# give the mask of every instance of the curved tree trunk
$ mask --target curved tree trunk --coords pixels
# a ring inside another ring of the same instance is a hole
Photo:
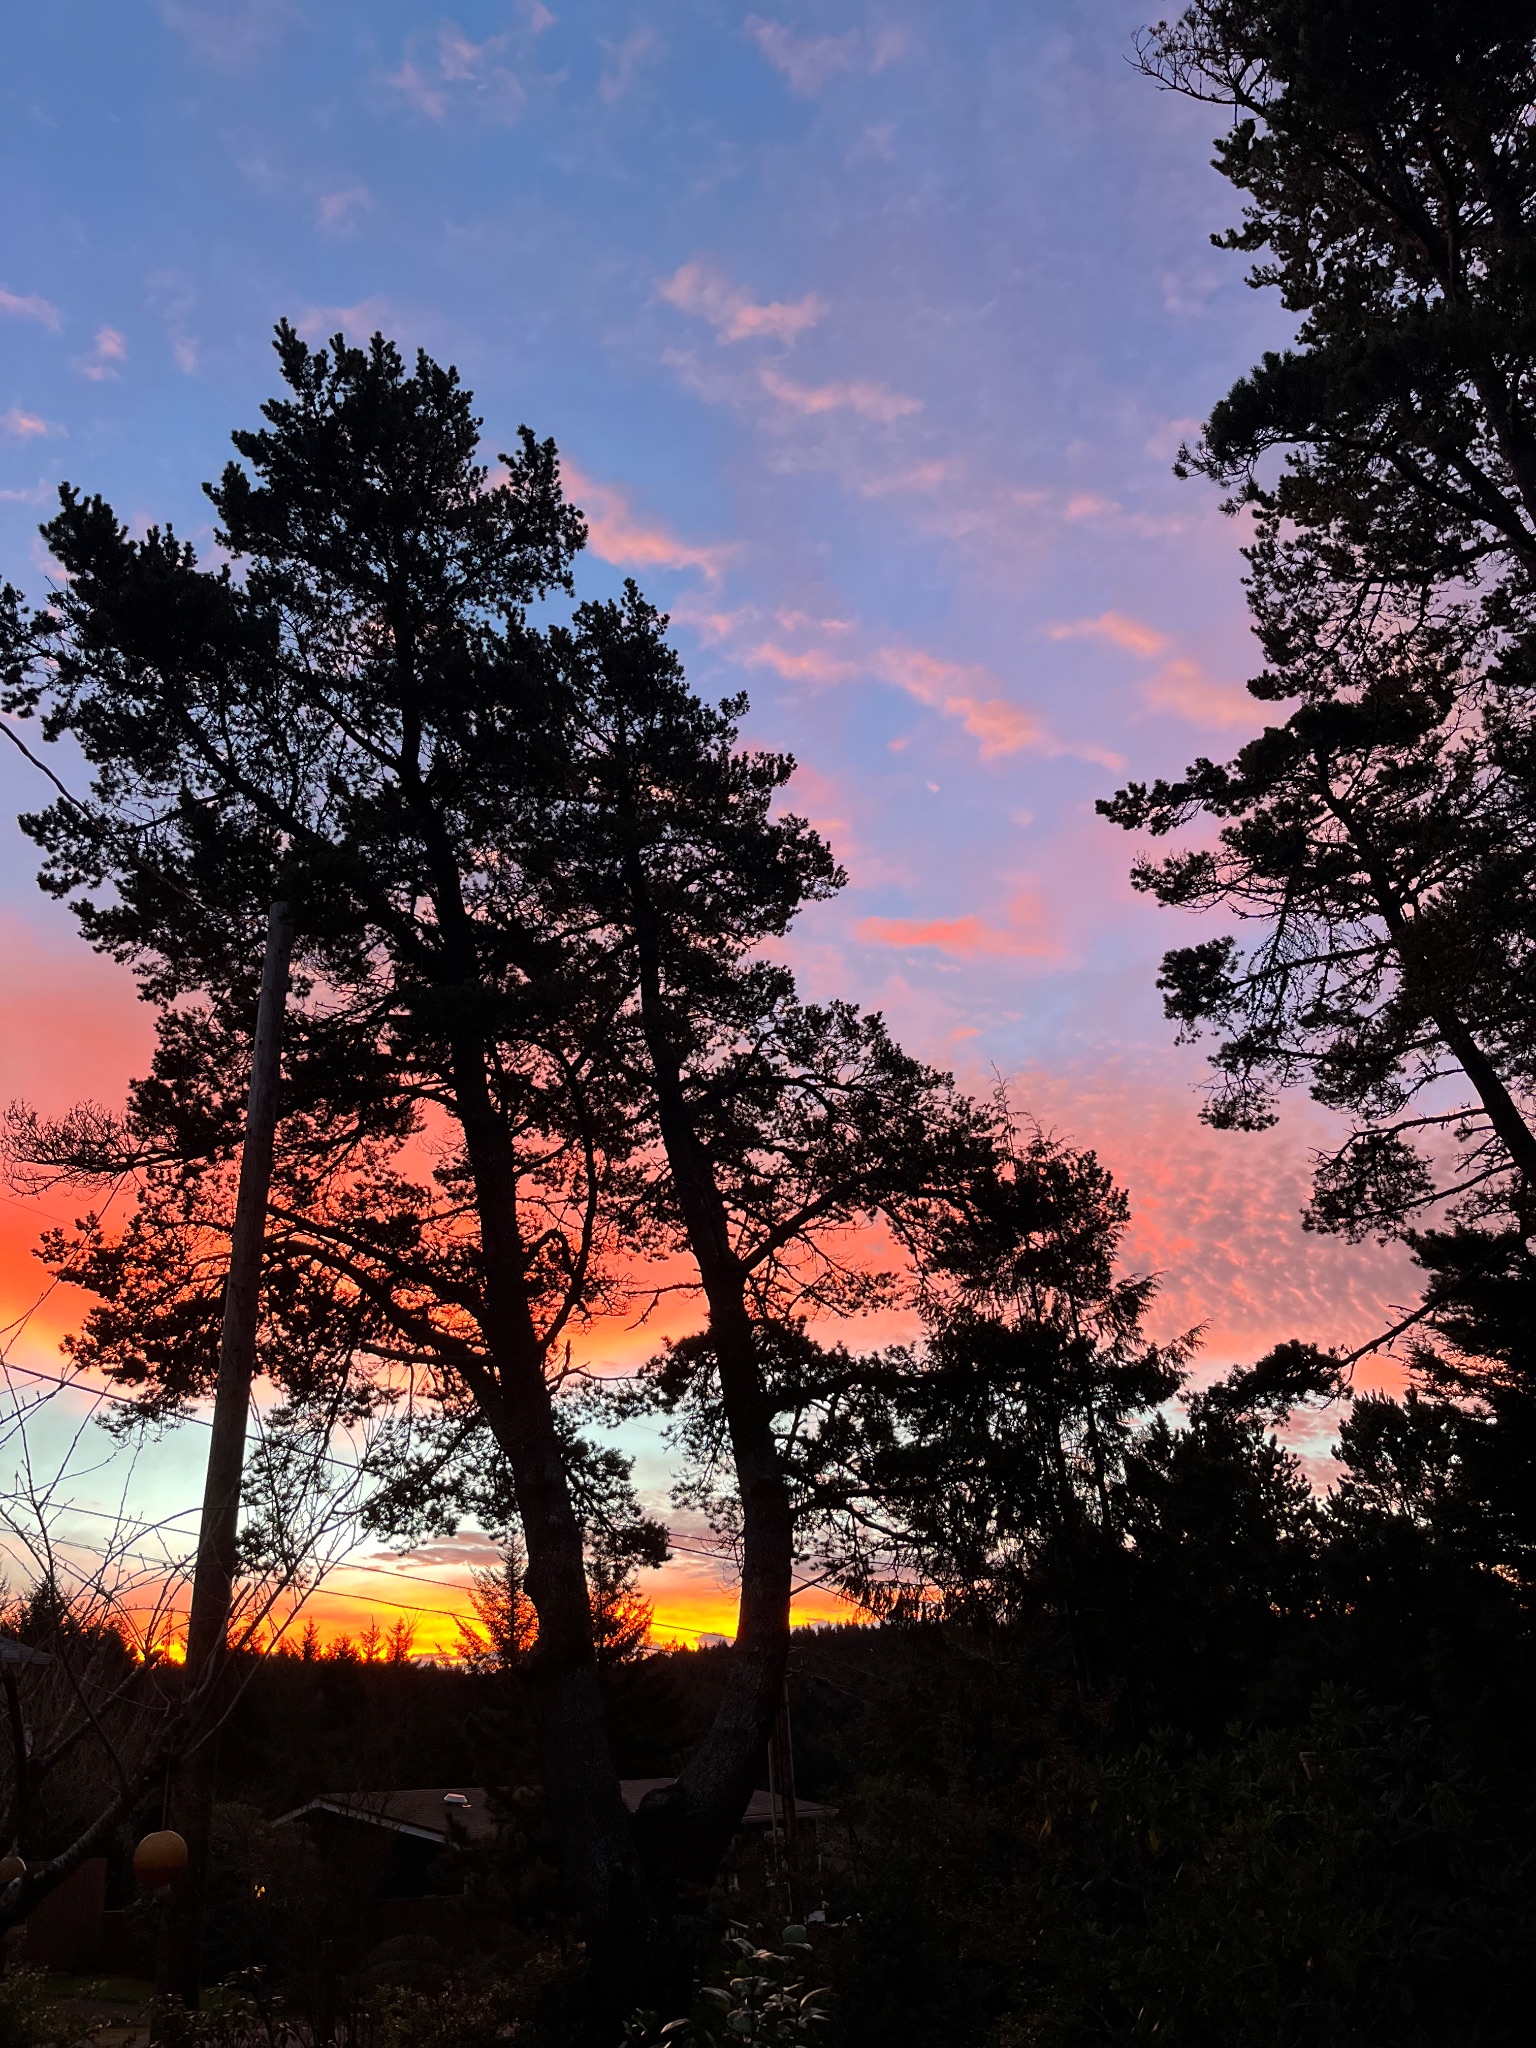
[[[483,1048],[467,1040],[454,1047],[455,1094],[474,1182],[484,1257],[482,1326],[494,1368],[468,1382],[511,1469],[527,1559],[525,1586],[538,1617],[538,1640],[523,1669],[539,1734],[550,1816],[564,1871],[580,1912],[601,1995],[640,1981],[656,1922],[607,1737],[595,1654],[581,1527],[572,1502],[540,1343],[524,1282],[525,1258],[517,1214],[516,1157],[487,1085]]]
[[[781,1697],[788,1652],[793,1558],[793,1519],[747,1297],[746,1276],[732,1246],[727,1209],[691,1116],[665,1013],[655,932],[637,856],[630,857],[629,878],[639,953],[642,1026],[655,1085],[660,1132],[709,1310],[709,1330],[731,1442],[742,1513],[743,1558],[737,1632],[725,1694],[704,1739],[671,1788],[648,1796],[638,1819],[643,1853],[668,1876],[702,1881],[712,1877],[745,1811],[765,1756]]]

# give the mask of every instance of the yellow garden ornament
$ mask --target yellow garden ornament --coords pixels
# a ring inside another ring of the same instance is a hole
[[[138,1881],[147,1888],[154,1889],[170,1884],[185,1871],[188,1860],[188,1847],[183,1837],[174,1830],[160,1830],[145,1836],[136,1847],[133,1858],[133,1872]]]

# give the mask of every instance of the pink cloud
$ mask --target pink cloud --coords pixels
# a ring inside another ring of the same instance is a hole
[[[332,230],[342,230],[350,225],[355,215],[367,210],[371,205],[371,195],[366,185],[355,183],[346,187],[320,194],[317,204],[317,216],[320,227]]]
[[[862,673],[864,665],[859,661],[840,658],[822,649],[790,650],[770,641],[765,641],[735,656],[744,666],[767,667],[786,679],[799,681],[830,682],[845,680]]]
[[[1140,686],[1144,700],[1154,708],[1206,726],[1221,727],[1250,723],[1253,716],[1253,702],[1245,693],[1215,679],[1188,658],[1174,656]],[[1097,617],[1052,625],[1048,630],[1050,638],[1057,641],[1079,638],[1100,639],[1136,656],[1149,659],[1166,652],[1168,638],[1156,628],[1121,613],[1106,611]]]
[[[812,629],[828,634],[839,635],[851,632],[853,621],[832,617],[818,618],[802,611],[781,608],[774,614],[778,622],[785,631],[798,631]]]
[[[110,326],[102,326],[97,332],[92,351],[87,355],[75,360],[75,368],[84,376],[93,381],[112,381],[118,377],[117,365],[126,360],[128,351],[125,337],[120,331]]]
[[[658,521],[647,521],[632,511],[625,493],[620,488],[588,477],[566,458],[561,467],[569,496],[582,507],[587,521],[589,545],[600,559],[622,567],[700,571],[711,584],[718,581],[734,550],[728,546],[688,543]]]
[[[659,297],[686,313],[705,319],[717,329],[717,342],[724,344],[763,336],[788,344],[823,317],[826,305],[812,292],[793,302],[775,301],[759,304],[729,282],[701,258],[686,263],[657,287]]]
[[[1069,498],[1064,509],[1064,517],[1070,522],[1105,516],[1120,509],[1117,501],[1092,492],[1081,492]]]
[[[188,325],[188,318],[196,302],[196,294],[185,274],[172,270],[153,273],[147,281],[149,301],[162,316],[173,361],[182,373],[189,376],[196,374],[199,364],[199,346]]]
[[[982,666],[944,662],[918,649],[891,647],[879,650],[871,662],[874,672],[924,703],[961,722],[964,729],[981,742],[981,759],[988,760],[1025,750],[1035,750],[1054,758],[1069,754],[1117,769],[1125,765],[1121,757],[1091,744],[1069,744],[1058,741],[1031,711],[1004,698],[978,695],[978,686],[995,685],[995,678]]]
[[[1044,929],[1047,913],[1043,898],[1027,890],[1015,896],[1008,905],[1006,926],[994,925],[972,914],[951,920],[925,920],[867,917],[856,926],[856,936],[865,942],[907,950],[934,950],[966,960],[982,956],[1060,958],[1061,947]]]
[[[49,422],[37,414],[24,411],[17,407],[12,407],[0,417],[0,434],[13,439],[25,439],[60,434],[65,431],[62,427]]]
[[[749,15],[744,27],[769,63],[785,77],[792,90],[807,97],[815,94],[838,72],[860,71],[877,73],[902,56],[909,45],[909,36],[902,28],[888,28],[872,35],[854,29],[837,36],[796,37],[784,22]]]
[[[934,460],[917,464],[907,469],[883,477],[867,480],[859,485],[860,495],[869,500],[903,492],[932,492],[953,480],[957,473],[958,465],[950,460]]]
[[[1182,445],[1196,441],[1202,432],[1203,423],[1197,418],[1188,416],[1168,420],[1162,423],[1147,440],[1144,445],[1147,453],[1157,460],[1171,462]]]
[[[277,39],[292,11],[291,0],[233,0],[233,4],[197,7],[180,4],[180,0],[161,0],[160,13],[167,25],[185,36],[199,59],[218,69],[238,69],[253,60]]]
[[[1049,638],[1059,641],[1076,638],[1099,638],[1128,651],[1144,656],[1151,656],[1161,652],[1167,643],[1164,635],[1154,628],[1121,613],[1107,611],[1095,618],[1057,624],[1049,627]]]
[[[387,76],[384,83],[418,112],[434,122],[441,122],[447,114],[447,96],[440,86],[431,82],[415,63],[408,59],[403,61],[396,71]]]
[[[760,615],[754,607],[743,607],[733,610],[699,608],[684,602],[670,607],[670,615],[674,622],[694,628],[707,643],[713,645],[729,638],[744,626],[755,620]]]
[[[606,104],[616,103],[630,89],[641,66],[657,47],[657,39],[654,30],[648,27],[638,27],[617,44],[604,42],[605,59],[598,85],[599,98]]]
[[[0,286],[0,315],[32,320],[53,331],[58,331],[62,323],[62,317],[58,309],[49,301],[37,294],[18,295]]]
[[[399,309],[386,297],[375,294],[349,305],[326,305],[305,307],[295,324],[298,333],[308,341],[328,340],[338,332],[351,337],[370,336],[375,330],[393,334],[400,324]]]
[[[813,386],[795,383],[784,377],[771,363],[759,366],[759,380],[772,397],[796,412],[809,416],[845,409],[884,424],[922,410],[921,400],[897,393],[880,384],[865,381],[837,382]]]
[[[1142,685],[1144,698],[1156,709],[1178,715],[1194,723],[1212,727],[1227,727],[1253,723],[1257,715],[1255,701],[1246,691],[1213,678],[1193,662],[1183,658],[1171,660]]]
[[[1258,1134],[1216,1133],[1198,1121],[1192,1084],[1202,1072],[1198,1056],[1113,1051],[1067,1070],[1032,1069],[1010,1086],[1011,1097],[1074,1144],[1093,1146],[1131,1196],[1132,1222],[1126,1253],[1128,1266],[1164,1276],[1155,1315],[1159,1336],[1204,1320],[1209,1326],[1201,1358],[1202,1377],[1235,1362],[1250,1362],[1282,1338],[1295,1337],[1348,1349],[1394,1321],[1393,1306],[1416,1298],[1415,1276],[1401,1247],[1353,1246],[1299,1228],[1314,1149],[1331,1149],[1336,1127],[1308,1100],[1292,1101],[1277,1128]],[[1358,1384],[1375,1384],[1393,1371],[1379,1360],[1363,1366]]]
[[[476,44],[454,22],[446,22],[438,31],[435,59],[418,60],[415,38],[411,39],[401,65],[382,82],[425,118],[441,124],[452,106],[470,110],[495,121],[515,121],[526,104],[527,93],[516,73],[500,60],[511,39],[505,33]]]

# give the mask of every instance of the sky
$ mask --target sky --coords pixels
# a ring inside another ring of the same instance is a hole
[[[1133,69],[1140,8],[1121,0],[735,6],[724,0],[463,1],[451,15],[401,0],[0,1],[0,575],[39,595],[49,570],[36,530],[61,479],[104,494],[135,529],[167,521],[202,550],[211,534],[201,487],[277,383],[269,336],[281,316],[314,341],[377,330],[457,365],[476,396],[492,458],[524,423],[553,438],[592,535],[581,590],[605,595],[629,574],[663,607],[700,693],[749,692],[748,739],[795,753],[794,803],[833,841],[850,884],[800,921],[790,952],[805,991],[880,1008],[908,1048],[1010,1098],[1068,1141],[1095,1146],[1132,1195],[1131,1264],[1162,1274],[1159,1332],[1206,1324],[1206,1369],[1249,1360],[1282,1338],[1363,1342],[1413,1290],[1399,1254],[1301,1233],[1309,1158],[1330,1127],[1304,1098],[1262,1137],[1215,1134],[1198,1123],[1202,1053],[1175,1045],[1153,984],[1161,951],[1211,927],[1158,910],[1128,886],[1132,842],[1093,811],[1118,785],[1228,752],[1259,728],[1241,584],[1240,532],[1209,485],[1172,476],[1176,447],[1287,321],[1209,238],[1236,218],[1235,197],[1209,166],[1213,112],[1160,92]],[[36,773],[8,748],[0,763],[0,1100],[113,1102],[145,1058],[150,1026],[124,971],[93,956],[34,884],[35,855],[12,821],[42,794]],[[85,1303],[46,1285],[30,1250],[51,1203],[0,1197],[0,1320],[13,1363],[49,1371]],[[435,1546],[400,1565],[423,1589],[353,1573],[321,1609],[351,1627],[367,1599],[456,1608],[466,1551]],[[648,1586],[668,1628],[729,1630],[731,1597],[710,1561],[687,1553]],[[145,1451],[131,1483],[159,1513],[198,1498],[196,1427]],[[99,1464],[73,1494],[80,1513],[105,1511],[117,1469]],[[638,1437],[638,1478],[665,1505],[661,1445]]]

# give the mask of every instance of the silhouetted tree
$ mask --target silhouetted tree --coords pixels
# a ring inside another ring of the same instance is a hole
[[[1525,696],[1491,678],[1468,682],[1464,632],[1417,623],[1390,633],[1379,619],[1347,648],[1262,678],[1263,695],[1299,699],[1293,711],[1223,766],[1200,759],[1177,781],[1130,785],[1098,808],[1120,826],[1162,837],[1207,817],[1220,822],[1214,842],[1133,868],[1134,885],[1173,907],[1228,911],[1253,937],[1210,939],[1166,954],[1160,979],[1168,1014],[1189,1036],[1211,1026],[1223,1035],[1211,1061],[1219,1077],[1205,1114],[1218,1128],[1257,1129],[1274,1120],[1273,1091],[1302,1080],[1321,1102],[1350,1116],[1353,1130],[1318,1172],[1311,1222],[1355,1235],[1402,1228],[1433,1204],[1460,1197],[1469,1214],[1503,1214],[1536,1226],[1536,1023],[1529,992],[1536,947],[1536,822],[1530,773],[1536,732]]]
[[[1227,125],[1215,144],[1215,166],[1244,196],[1243,223],[1216,242],[1258,258],[1251,277],[1301,318],[1294,346],[1270,354],[1215,407],[1189,463],[1226,485],[1257,512],[1261,539],[1279,548],[1258,564],[1258,615],[1274,661],[1325,619],[1353,615],[1374,591],[1474,584],[1496,620],[1523,633],[1536,574],[1536,337],[1530,285],[1536,260],[1536,148],[1529,116],[1536,94],[1536,24],[1524,0],[1363,4],[1361,0],[1200,0],[1141,39],[1141,65],[1158,83],[1221,109]],[[1288,588],[1289,564],[1322,549],[1331,566],[1326,605]],[[1260,468],[1268,450],[1286,451],[1278,471]]]
[[[143,1206],[125,1234],[89,1226],[50,1255],[105,1297],[81,1340],[95,1361],[140,1380],[152,1404],[188,1399],[206,1386],[217,1245],[227,1226],[230,1050],[249,1038],[251,922],[280,862],[296,902],[295,987],[269,1237],[263,1361],[295,1400],[366,1415],[412,1387],[436,1407],[462,1479],[488,1432],[507,1464],[539,1630],[524,1666],[543,1734],[554,1825],[599,1956],[627,1952],[655,1911],[603,1738],[587,1571],[591,1465],[558,1401],[569,1332],[645,1286],[644,1255],[687,1249],[709,1308],[707,1370],[719,1373],[751,1535],[739,1651],[723,1711],[639,1840],[651,1870],[708,1872],[740,1817],[773,1711],[787,1637],[791,1534],[759,1402],[755,1347],[787,1301],[854,1303],[880,1291],[839,1246],[858,1217],[923,1202],[944,1145],[964,1151],[973,1117],[946,1080],[900,1055],[876,1019],[799,1005],[787,977],[749,957],[838,876],[814,833],[769,811],[793,764],[738,749],[734,717],[698,706],[638,593],[562,627],[534,624],[532,601],[568,585],[581,522],[561,498],[554,449],[527,436],[496,484],[477,461],[478,426],[455,376],[422,357],[410,376],[389,344],[313,352],[284,328],[277,344],[289,388],[210,494],[242,576],[205,572],[169,533],[132,542],[103,504],[66,493],[48,539],[70,580],[40,614],[10,605],[6,656],[13,709],[44,708],[46,733],[72,732],[97,775],[91,803],[61,802],[27,824],[47,850],[46,887],[76,892],[91,941],[132,961],[162,1013],[156,1064],[121,1123],[96,1119],[17,1136],[34,1159],[139,1170]],[[390,1476],[402,1514],[431,1513],[457,1486],[408,1456]]]

